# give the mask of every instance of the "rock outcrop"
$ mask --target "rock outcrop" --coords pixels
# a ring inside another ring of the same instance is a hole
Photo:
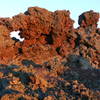
[[[89,100],[91,99],[96,100],[100,100],[100,65],[100,28],[97,28],[97,23],[99,20],[99,13],[92,11],[85,12],[79,16],[78,24],[79,22],[79,27],[75,29],[73,26],[74,22],[70,17],[70,12],[65,10],[58,10],[54,12],[51,12],[45,9],[37,7],[30,7],[25,13],[21,13],[11,18],[0,18],[0,96],[1,100],[17,100],[15,99],[22,100],[60,100]],[[20,31],[19,36],[25,40],[20,42],[18,39],[9,37],[11,31]]]

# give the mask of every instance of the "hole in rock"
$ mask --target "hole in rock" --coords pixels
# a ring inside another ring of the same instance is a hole
[[[17,42],[18,41],[24,41],[24,38],[21,38],[19,34],[21,32],[19,31],[13,31],[11,32],[10,33],[10,37]]]
[[[18,50],[19,54],[23,54],[23,52],[22,48],[18,48]]]
[[[56,51],[60,56],[60,47],[58,47],[57,46]]]
[[[77,32],[76,35],[77,33],[77,37],[75,41],[75,48],[79,46],[80,45],[81,37]]]
[[[49,65],[45,67],[50,71],[51,70],[51,66]]]
[[[41,34],[46,37],[45,39],[47,43],[48,44],[52,45],[54,41],[53,40],[52,33],[50,31],[50,34]]]

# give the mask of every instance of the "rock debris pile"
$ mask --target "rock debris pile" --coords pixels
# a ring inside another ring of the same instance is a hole
[[[70,17],[70,12],[65,10],[58,10],[54,12],[51,12],[43,8],[35,7],[30,7],[25,13],[21,13],[11,18],[0,18],[0,99],[3,100],[100,100],[100,28],[97,28],[97,24],[99,20],[99,13],[93,11],[89,11],[85,12],[80,15],[78,21],[79,25],[78,29],[73,27],[74,21]],[[14,31],[19,31],[20,38],[24,38],[23,42],[14,37],[10,38],[10,33]]]

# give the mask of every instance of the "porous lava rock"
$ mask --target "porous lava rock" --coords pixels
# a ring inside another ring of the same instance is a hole
[[[47,10],[43,8],[35,7],[30,7],[25,13],[21,13],[11,18],[0,18],[0,99],[3,100],[93,100],[100,100],[100,44],[100,28],[97,28],[97,23],[99,20],[99,13],[93,11],[89,11],[85,12],[80,15],[78,21],[79,25],[78,29],[73,27],[74,21],[70,17],[70,12],[67,10],[59,10],[52,12]],[[20,31],[19,36],[25,40],[19,41],[18,39],[10,37],[10,32],[14,31]]]
[[[97,22],[99,21],[99,13],[97,13],[92,10],[89,11],[84,13],[79,16],[79,20],[78,21],[79,25],[83,26],[84,27],[90,26],[94,25],[97,26]]]
[[[1,26],[6,28],[8,32],[7,35],[12,31],[16,31],[19,30],[20,32],[20,36],[26,39],[22,42],[24,43],[16,43],[12,45],[14,45],[13,49],[15,48],[17,50],[13,50],[11,53],[14,56],[16,52],[16,55],[19,54],[18,50],[19,50],[18,48],[22,49],[23,53],[21,56],[26,57],[32,58],[34,55],[34,49],[35,51],[35,57],[40,55],[45,55],[40,57],[40,58],[41,61],[44,58],[41,58],[42,57],[46,58],[47,59],[49,57],[44,57],[44,56],[49,55],[56,55],[56,52],[64,56],[65,55],[64,53],[69,53],[70,49],[68,52],[66,52],[65,48],[69,48],[69,44],[71,50],[74,46],[74,37],[70,35],[73,31],[73,25],[74,21],[70,18],[70,12],[65,10],[61,11],[50,12],[47,10],[42,8],[36,7],[31,7],[33,8],[29,8],[24,14],[20,14],[13,17],[12,19],[8,18],[4,19],[5,18],[1,18]],[[6,56],[6,62],[8,58],[8,63],[10,59],[10,58]],[[40,52],[41,51],[41,53],[39,53],[39,55],[36,54],[36,52]],[[2,34],[7,34],[4,32],[2,32]],[[69,36],[71,38],[69,41]],[[10,52],[7,48],[6,50],[8,51]],[[66,41],[67,36],[68,38]],[[12,41],[11,39],[8,40]],[[39,47],[41,50],[38,49]],[[47,53],[49,54],[44,54]],[[35,58],[38,59],[39,59],[39,58]],[[8,37],[9,39],[9,36]],[[58,48],[60,49],[57,49]],[[4,54],[3,55],[4,57]],[[1,59],[2,61],[2,58]]]

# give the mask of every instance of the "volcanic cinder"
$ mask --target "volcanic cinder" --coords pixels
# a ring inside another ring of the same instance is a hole
[[[0,99],[3,100],[100,100],[100,28],[97,28],[97,24],[99,20],[99,13],[93,11],[89,11],[85,12],[80,15],[78,21],[79,25],[78,29],[73,27],[74,21],[70,17],[70,12],[67,10],[58,10],[54,12],[51,12],[43,8],[35,7],[30,7],[25,13],[21,13],[11,18],[0,18]],[[20,38],[24,38],[23,42],[14,37],[10,38],[10,33],[14,31],[19,31]]]

